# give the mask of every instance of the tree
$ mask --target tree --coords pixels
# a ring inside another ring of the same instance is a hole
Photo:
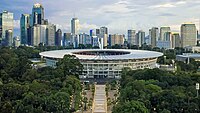
[[[132,100],[132,101],[127,102],[123,103],[119,103],[114,107],[113,112],[114,113],[149,113],[148,109],[145,107],[144,103],[137,101]]]
[[[23,94],[27,92],[29,88],[27,86],[18,84],[16,83],[9,83],[7,84],[3,84],[0,90],[3,94],[2,98],[6,100],[13,100],[22,99],[23,95]]]
[[[63,72],[64,76],[74,75],[78,77],[81,73],[82,75],[83,66],[79,61],[79,60],[76,56],[72,55],[65,55],[62,60],[61,58],[57,64],[57,69],[61,69]]]
[[[12,105],[10,101],[6,101],[3,105],[1,109],[0,107],[1,110],[0,113],[12,113],[13,111]]]

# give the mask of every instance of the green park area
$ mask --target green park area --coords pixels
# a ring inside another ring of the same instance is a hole
[[[95,89],[94,88],[94,83],[82,84],[77,76],[82,72],[83,66],[75,56],[67,55],[62,59],[58,61],[56,68],[47,67],[35,68],[30,64],[34,64],[28,59],[35,58],[39,58],[40,49],[25,47],[19,47],[18,49],[10,48],[1,48],[0,51],[0,113],[41,113],[48,112],[59,113],[86,112],[90,113],[92,106]],[[157,69],[131,70],[128,68],[124,68],[121,75],[121,80],[117,81],[107,82],[105,90],[106,92],[108,112],[119,113],[200,113],[200,98],[197,94],[196,83],[200,83],[200,75],[198,71],[199,66],[199,62],[192,59],[191,60],[190,64],[176,61],[177,70],[174,72]],[[162,57],[157,61],[162,62]],[[167,57],[168,62],[171,57]]]

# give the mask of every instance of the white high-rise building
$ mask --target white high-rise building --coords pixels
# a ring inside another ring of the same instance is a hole
[[[196,46],[197,44],[197,30],[195,24],[191,23],[185,23],[181,25],[181,47],[192,46]]]
[[[136,31],[134,30],[128,30],[128,44],[132,45],[136,45]]]
[[[71,23],[71,29],[72,37],[73,43],[72,41],[74,48],[77,48],[79,44],[79,34],[78,36],[79,32],[80,26],[78,18],[72,18]]]
[[[71,31],[72,35],[78,35],[79,33],[79,31],[80,27],[78,18],[72,18],[71,23]]]

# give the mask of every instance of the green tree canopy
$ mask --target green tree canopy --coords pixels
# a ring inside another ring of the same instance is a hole
[[[57,64],[57,69],[61,69],[63,72],[64,76],[74,75],[78,77],[78,75],[79,75],[81,74],[83,69],[83,65],[79,62],[79,60],[76,56],[72,55],[66,55],[62,58],[64,59],[60,59]]]

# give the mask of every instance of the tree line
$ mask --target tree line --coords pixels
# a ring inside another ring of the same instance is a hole
[[[120,94],[117,105],[113,108],[113,113],[199,113],[200,111],[200,99],[197,95],[195,87],[195,84],[200,82],[200,77],[198,74],[185,72],[184,71],[178,72],[172,72],[156,69],[133,70],[127,68],[123,70],[122,77],[120,81],[121,86],[120,90]]]
[[[29,59],[32,58],[38,57],[39,53],[37,49],[26,47],[20,47],[16,49],[4,47],[0,49],[0,113],[33,113],[54,112],[58,112],[67,113],[78,110],[81,103],[81,97],[80,93],[82,89],[81,84],[78,78],[79,72],[80,74],[82,70],[82,66],[79,61],[75,56],[65,56],[64,59],[59,60],[56,68],[46,67],[41,68],[37,69],[33,68]]]

